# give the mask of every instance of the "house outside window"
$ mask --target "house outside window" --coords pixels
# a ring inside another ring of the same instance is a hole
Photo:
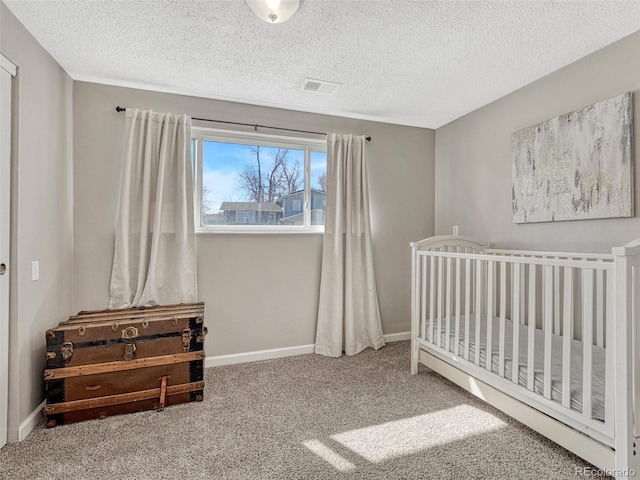
[[[286,225],[301,225],[304,220],[303,201],[304,191],[299,191],[279,198],[276,202],[283,209],[283,215],[280,222]],[[327,194],[323,191],[318,189],[312,188],[310,192],[310,224],[313,226],[324,225],[325,198]]]
[[[251,210],[236,210],[236,224],[255,224],[255,211]]]
[[[289,233],[322,232],[324,227],[326,164],[326,140],[267,135],[254,133],[234,132],[206,128],[192,127],[192,154],[196,182],[196,228],[199,233]]]

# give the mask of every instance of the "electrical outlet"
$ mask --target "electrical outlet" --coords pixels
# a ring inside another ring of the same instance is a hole
[[[31,273],[32,281],[38,281],[39,279],[39,261],[32,261],[31,268]]]
[[[454,225],[453,228],[453,234],[454,236],[458,236],[459,234],[459,229],[458,225]]]

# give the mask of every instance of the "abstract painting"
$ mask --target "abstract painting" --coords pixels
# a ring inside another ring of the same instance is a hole
[[[618,96],[515,132],[512,137],[512,182],[513,223],[544,222],[633,216],[632,93],[626,93]]]

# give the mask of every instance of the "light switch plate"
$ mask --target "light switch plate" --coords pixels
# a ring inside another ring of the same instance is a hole
[[[31,268],[31,273],[32,281],[36,281],[39,280],[39,261],[32,261]]]

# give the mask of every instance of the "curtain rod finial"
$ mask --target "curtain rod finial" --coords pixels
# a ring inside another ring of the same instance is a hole
[[[118,106],[117,105],[116,110],[118,113],[126,111],[126,109],[127,108]]]
[[[370,142],[372,139],[372,137],[370,136],[368,136],[364,138],[366,139],[366,140]]]

